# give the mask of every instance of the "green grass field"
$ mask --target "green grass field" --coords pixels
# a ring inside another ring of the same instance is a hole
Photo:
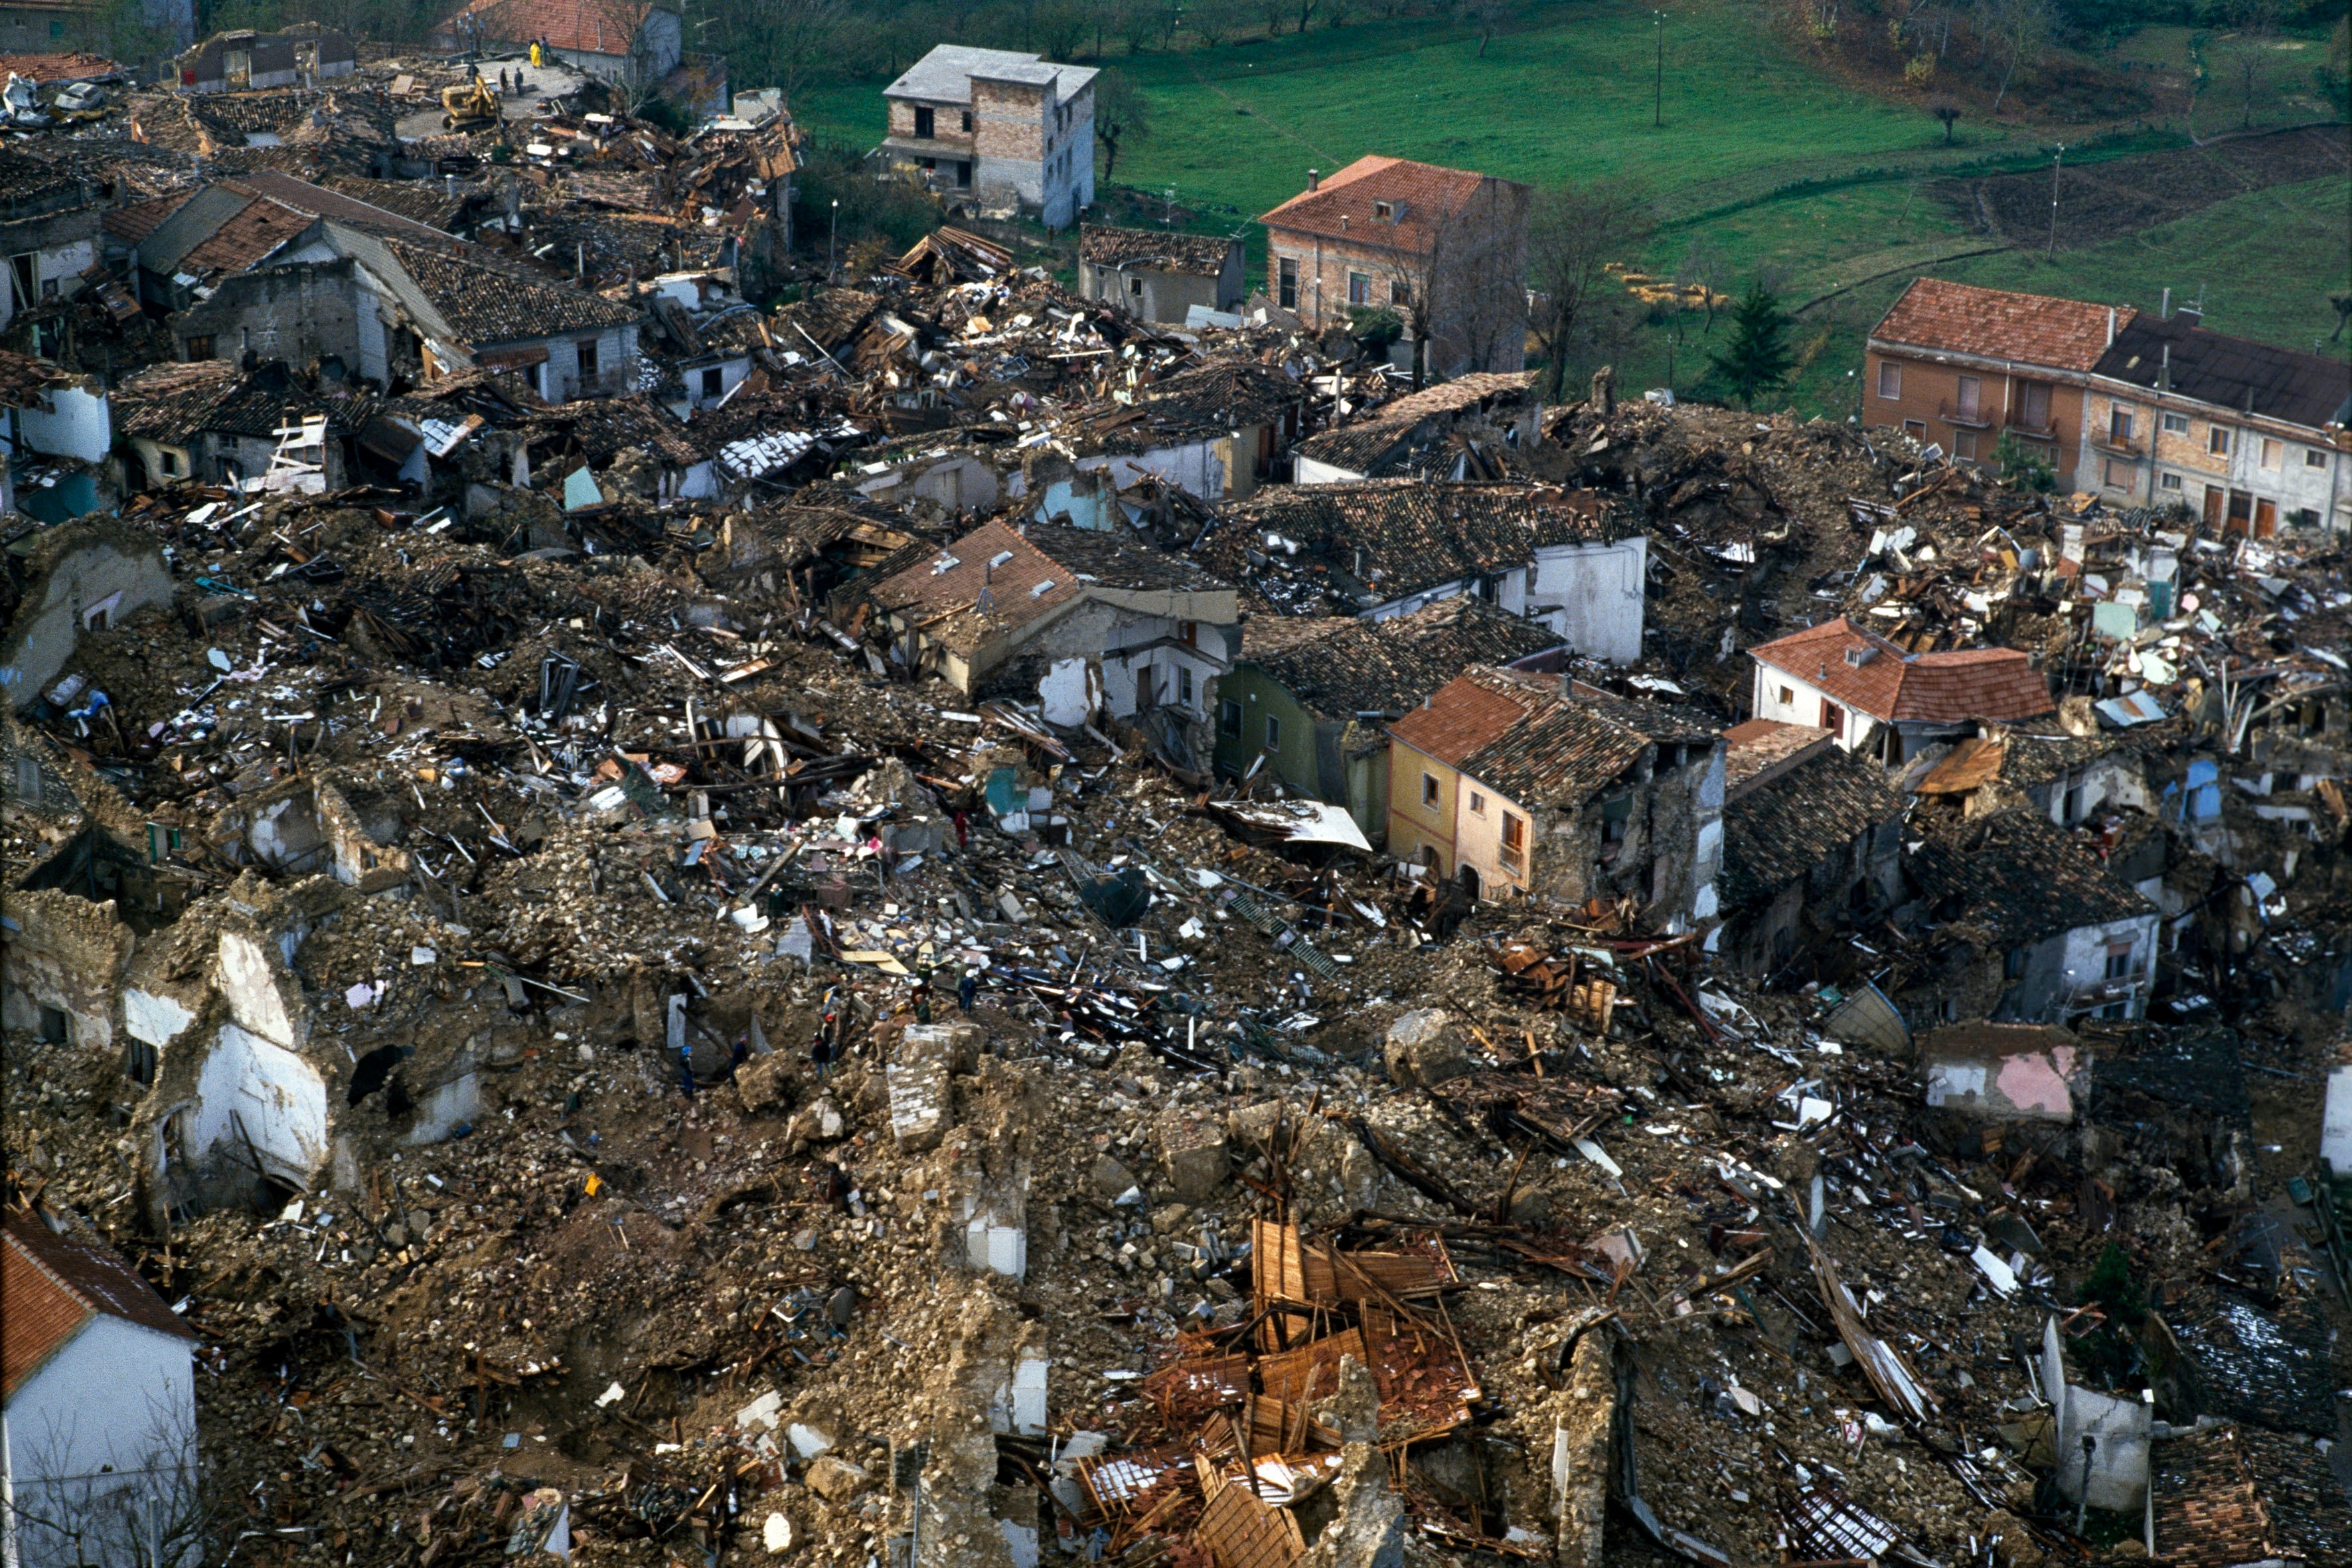
[[[2325,295],[2352,285],[2352,228],[2340,181],[2255,193],[2170,225],[2053,258],[2013,254],[1943,258],[1984,244],[1930,185],[1954,174],[2039,166],[2047,154],[2037,127],[1963,118],[1955,143],[1918,108],[1858,91],[1832,79],[1759,6],[1684,0],[1666,17],[1663,127],[1651,123],[1658,34],[1650,8],[1611,0],[1531,5],[1479,56],[1475,33],[1435,20],[1370,22],[1215,48],[1110,58],[1150,98],[1152,132],[1120,160],[1118,184],[1174,198],[1190,228],[1249,235],[1254,276],[1262,266],[1263,232],[1250,220],[1302,188],[1308,167],[1330,171],[1370,152],[1470,167],[1540,185],[1627,174],[1650,186],[1663,223],[1647,254],[1625,258],[1654,273],[1687,277],[1709,256],[1716,287],[1732,290],[1766,270],[1792,306],[1843,289],[1804,313],[1797,336],[1809,362],[1787,396],[1804,412],[1843,415],[1853,407],[1845,372],[1858,365],[1863,335],[1912,273],[1855,282],[1885,266],[1987,284],[2114,300],[2205,285],[2214,327],[2303,345],[2335,326]],[[2117,49],[2155,79],[2175,79],[2196,50],[2210,72],[2195,123],[2206,134],[2237,126],[2242,100],[2232,37],[2149,28]],[[2284,38],[2260,55],[2256,124],[2319,118],[2308,84],[2318,45]],[[883,113],[877,82],[810,90],[795,109],[819,139],[863,146],[880,139]],[[2179,115],[2116,130],[2085,146],[2081,130],[2064,131],[2070,165],[2182,143]],[[1644,325],[1617,347],[1627,385],[1663,384],[1675,331],[1696,338],[1697,320]],[[1675,384],[1693,390],[1707,343],[1674,345]]]

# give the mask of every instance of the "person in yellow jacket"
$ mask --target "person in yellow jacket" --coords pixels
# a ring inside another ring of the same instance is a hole
[[[540,68],[543,66],[544,62],[541,45],[535,40],[530,47],[530,64],[535,68]]]

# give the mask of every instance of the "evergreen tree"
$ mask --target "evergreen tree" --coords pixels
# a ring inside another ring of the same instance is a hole
[[[1714,372],[1724,379],[1743,406],[1752,406],[1756,399],[1786,381],[1794,364],[1786,338],[1791,319],[1780,309],[1777,296],[1759,282],[1754,283],[1732,311],[1732,334],[1723,354],[1709,356]]]

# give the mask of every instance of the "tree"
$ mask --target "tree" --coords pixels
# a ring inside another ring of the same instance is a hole
[[[1145,140],[1150,132],[1147,101],[1125,73],[1106,68],[1096,79],[1094,124],[1095,135],[1105,150],[1104,182],[1109,184],[1124,140]]]
[[[1194,34],[1206,47],[1216,47],[1227,41],[1241,26],[1239,0],[1200,0],[1184,11]]]
[[[796,103],[803,88],[835,63],[847,15],[846,0],[767,0],[758,7],[734,6],[717,10],[724,42],[722,51],[731,62],[737,82],[761,81],[782,88],[787,106]]]
[[[2352,324],[2352,293],[2330,295],[2329,301],[2338,317],[2337,326],[2328,341],[2335,342],[2341,338],[2348,322]]]
[[[1786,340],[1791,320],[1782,311],[1777,296],[1759,279],[1732,310],[1732,335],[1723,354],[1708,356],[1712,369],[1727,382],[1734,396],[1745,406],[1752,407],[1756,399],[1782,384],[1792,369],[1792,356]]]
[[[2019,66],[2030,57],[2038,56],[2048,37],[2052,24],[2049,0],[1987,0],[1989,37],[1998,37],[2007,59],[1992,110],[1997,113]]]
[[[1939,95],[1929,100],[1927,104],[1927,113],[1944,126],[1946,145],[1952,145],[1956,122],[1963,116],[1963,105],[1957,100],[1948,96]]]
[[[19,1432],[12,1437],[22,1469],[1,1502],[7,1533],[26,1562],[105,1563],[125,1568],[186,1568],[213,1560],[228,1514],[221,1481],[211,1467],[200,1467],[193,1412],[173,1409],[151,1399],[147,1428],[139,1434],[107,1435],[124,1446],[111,1448],[120,1460],[93,1474],[74,1460],[88,1450],[77,1420],[38,1434]]]
[[[2264,58],[2275,34],[2278,10],[2276,0],[2232,0],[2228,14],[2237,34],[2237,54],[2242,71],[2243,104],[2242,129],[2252,130],[2257,67]]]
[[[1391,220],[1397,229],[1385,268],[1389,299],[1362,303],[1388,305],[1406,325],[1412,342],[1415,386],[1473,371],[1494,370],[1513,345],[1523,345],[1528,328],[1526,301],[1527,256],[1522,239],[1528,216],[1526,187],[1488,176],[1445,184],[1425,202],[1404,204]]]
[[[1476,27],[1480,38],[1477,58],[1483,58],[1493,37],[1511,9],[1507,0],[1459,0],[1456,16]]]
[[[1545,399],[1556,403],[1561,399],[1571,345],[1589,324],[1595,299],[1616,289],[1605,268],[1612,261],[1629,261],[1644,247],[1655,225],[1647,192],[1633,182],[1612,178],[1580,186],[1559,186],[1538,194],[1529,220],[1528,287],[1537,300],[1529,325],[1545,355]]]

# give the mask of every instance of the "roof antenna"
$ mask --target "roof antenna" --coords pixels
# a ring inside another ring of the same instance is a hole
[[[2171,289],[2168,286],[2162,290],[2162,302],[2160,310],[2160,319],[2169,321],[2171,314]]]

